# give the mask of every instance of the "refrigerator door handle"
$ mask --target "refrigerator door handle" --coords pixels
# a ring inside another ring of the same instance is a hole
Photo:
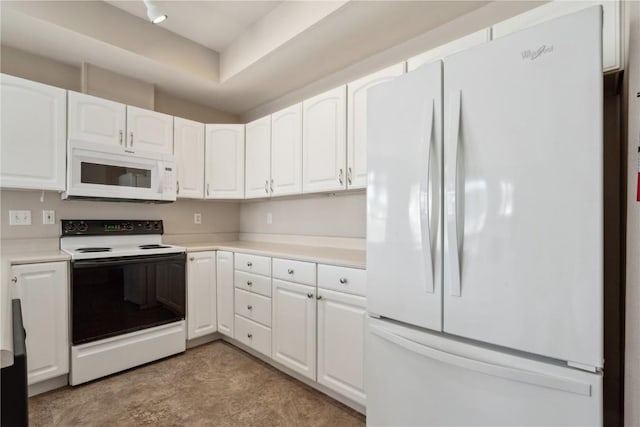
[[[431,104],[427,113],[427,119],[425,128],[427,153],[425,161],[426,163],[425,173],[421,180],[419,192],[419,200],[420,236],[423,249],[428,249],[427,260],[425,264],[425,270],[426,277],[430,279],[426,283],[425,290],[429,293],[434,293],[434,273],[431,240],[429,201],[430,194],[429,189],[429,181],[431,173],[431,149],[433,134],[434,112],[434,100],[431,100]]]
[[[407,350],[442,363],[482,373],[494,377],[499,377],[508,380],[535,385],[586,396],[591,396],[591,385],[563,377],[499,365],[472,359],[432,348],[405,338],[378,326],[370,324],[369,327],[371,332],[379,337]]]
[[[447,235],[451,272],[450,295],[460,297],[461,295],[461,278],[459,254],[457,226],[458,206],[457,198],[458,178],[458,160],[459,136],[461,109],[461,91],[456,91],[450,95],[448,128],[446,135],[450,135],[449,143],[453,148],[454,169],[453,170],[453,187],[447,191]]]

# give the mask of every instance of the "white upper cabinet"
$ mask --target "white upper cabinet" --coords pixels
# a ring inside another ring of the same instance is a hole
[[[174,119],[174,152],[177,169],[177,198],[195,198],[202,199],[204,196],[204,169],[205,165],[204,156],[204,142],[205,126],[201,123],[176,117]]]
[[[271,116],[267,116],[246,124],[245,131],[246,154],[245,161],[245,198],[256,198],[269,197],[270,193],[271,165]]]
[[[245,151],[244,124],[206,124],[205,150],[205,198],[212,199],[244,199],[244,159]]]
[[[623,47],[623,40],[622,9],[620,0],[602,0],[600,1],[551,1],[524,13],[499,23],[493,27],[493,35],[494,39],[531,26],[596,5],[601,5],[603,10],[602,46],[603,50],[603,71],[606,72],[619,70],[624,68]]]
[[[303,193],[308,193],[341,190],[346,189],[346,86],[342,86],[311,98],[303,102]]]
[[[65,191],[66,117],[66,90],[2,74],[0,79],[2,110],[1,108],[0,186],[4,188],[37,189],[44,190]]]
[[[367,90],[372,87],[378,84],[392,79],[404,73],[404,63],[400,63],[377,72],[350,83],[347,86],[347,169],[346,174],[347,188],[365,188],[367,184],[367,166],[366,162],[367,130]]]
[[[215,251],[188,253],[187,274],[187,338],[192,339],[200,337],[217,331],[216,296],[216,255]]]
[[[128,147],[134,150],[168,154],[173,154],[173,116],[153,111],[143,109],[131,106],[127,106],[127,135]]]
[[[70,91],[68,95],[68,134],[70,140],[115,146],[125,146],[126,120],[126,105],[116,102],[85,94]]]
[[[271,115],[271,189],[272,196],[298,194],[302,193],[302,103],[283,109]]]
[[[491,28],[487,28],[482,30],[472,33],[460,38],[432,49],[407,60],[407,71],[409,72],[414,70],[424,64],[443,59],[453,54],[490,41],[491,37]]]

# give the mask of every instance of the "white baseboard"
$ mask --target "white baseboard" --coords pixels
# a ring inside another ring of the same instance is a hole
[[[59,388],[67,386],[69,383],[67,374],[61,376],[53,378],[37,383],[28,386],[28,396],[30,397],[50,391]]]

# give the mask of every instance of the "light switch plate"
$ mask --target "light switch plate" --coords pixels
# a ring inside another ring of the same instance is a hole
[[[42,223],[45,225],[51,225],[55,224],[55,211],[53,210],[43,210],[42,213]]]
[[[31,210],[9,210],[10,220],[10,225],[31,225]]]
[[[268,225],[271,225],[273,221],[273,217],[272,213],[268,212],[270,213],[267,213],[267,216],[266,221]]]

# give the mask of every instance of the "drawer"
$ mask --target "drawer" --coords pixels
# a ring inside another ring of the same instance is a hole
[[[275,278],[287,281],[314,286],[316,283],[316,264],[314,263],[274,258],[273,261],[273,278]]]
[[[240,253],[235,253],[234,262],[235,269],[238,270],[259,274],[267,276],[271,276],[271,258],[262,256],[252,255]]]
[[[271,299],[263,296],[235,288],[235,314],[239,315],[270,327],[271,325]]]
[[[318,287],[320,288],[338,291],[357,295],[366,296],[366,270],[351,268],[326,265],[318,264]]]
[[[252,321],[237,315],[235,317],[235,333],[234,338],[244,344],[269,357],[271,357],[271,329]]]
[[[271,296],[271,278],[269,277],[263,276],[236,270],[234,276],[234,283],[235,287],[260,294],[269,297]]]

